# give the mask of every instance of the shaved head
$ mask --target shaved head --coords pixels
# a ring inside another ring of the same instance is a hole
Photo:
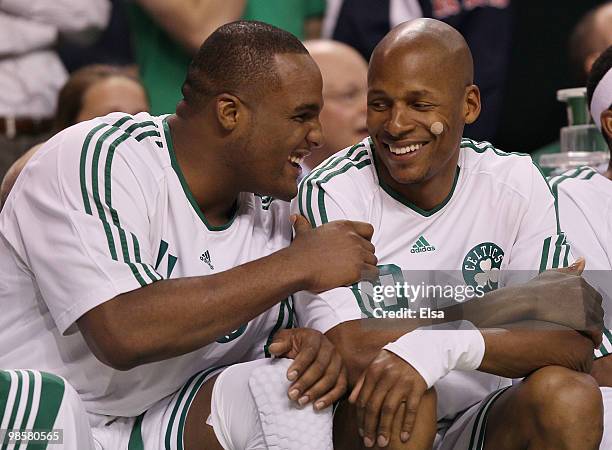
[[[425,53],[430,62],[427,66],[434,68],[438,75],[447,76],[452,73],[452,78],[463,90],[463,87],[473,84],[474,75],[473,60],[471,52],[463,36],[454,28],[438,20],[425,18],[414,20],[401,24],[390,31],[381,41],[373,51],[370,63],[370,72],[372,67],[384,64],[387,59],[400,57],[408,53]]]
[[[429,209],[441,203],[448,194],[455,178],[461,138],[465,125],[475,122],[480,113],[480,92],[473,82],[474,73],[472,56],[466,42],[460,33],[445,23],[432,19],[419,19],[396,26],[375,48],[370,61],[368,73],[368,94],[367,127],[377,150],[376,156],[380,178],[391,188],[423,209]]]

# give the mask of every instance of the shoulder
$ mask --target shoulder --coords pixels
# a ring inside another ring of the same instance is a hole
[[[587,201],[608,202],[612,201],[612,181],[597,172],[594,168],[587,166],[581,166],[569,170],[559,175],[548,177],[548,183],[554,195]]]
[[[54,192],[57,196],[62,197],[68,192],[74,192],[84,196],[89,192],[109,193],[112,180],[118,180],[126,184],[137,184],[142,192],[157,193],[159,179],[163,177],[165,164],[170,164],[167,153],[164,157],[162,138],[163,132],[160,119],[144,113],[133,116],[122,113],[113,113],[106,116],[79,123],[58,133],[42,145],[27,164],[15,185],[14,190]]]
[[[492,182],[499,185],[503,185],[522,195],[527,196],[534,187],[543,187],[546,191],[546,180],[540,169],[533,161],[529,154],[523,153],[502,151],[486,141],[480,142],[469,139],[463,138],[461,144],[460,165],[462,170],[472,175],[487,175]]]
[[[337,190],[350,189],[354,186],[374,181],[373,175],[374,167],[369,139],[365,139],[364,141],[340,151],[327,159],[314,169],[301,181],[298,194],[301,198],[311,189]]]
[[[530,155],[526,153],[512,152],[507,152],[499,149],[489,142],[485,141],[477,141],[463,137],[460,145],[466,166],[476,168],[498,168],[502,167],[507,168],[517,166],[529,166],[533,165]]]

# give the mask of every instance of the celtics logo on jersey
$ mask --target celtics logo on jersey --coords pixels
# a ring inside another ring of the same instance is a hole
[[[466,255],[462,264],[462,270],[464,281],[475,288],[480,286],[485,293],[498,288],[499,274],[504,254],[503,250],[497,245],[491,242],[484,242],[473,247]]]
[[[227,343],[237,338],[243,334],[247,326],[248,325],[243,325],[237,329],[226,335],[217,339],[216,342],[219,343],[224,344],[222,343]]]

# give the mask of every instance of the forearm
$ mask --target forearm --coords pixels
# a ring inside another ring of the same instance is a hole
[[[126,369],[142,364],[167,359],[193,351],[208,344],[238,328],[304,286],[301,272],[285,249],[266,257],[215,275],[166,280],[123,294],[93,310],[78,321],[93,352],[104,362],[117,368]],[[108,362],[109,354],[118,359]]]
[[[497,328],[483,328],[481,331],[485,340],[486,353],[479,370],[511,378],[524,376],[541,367],[549,365],[558,365],[582,372],[589,370],[593,346],[592,341],[575,331],[552,323],[534,321],[524,321],[511,324],[505,324]],[[349,382],[353,384],[385,345],[420,327],[433,325],[462,319],[449,314],[445,319],[406,319],[396,320],[364,319],[345,322],[335,327],[325,334],[332,341],[345,360],[349,374]]]
[[[385,345],[398,339],[405,334],[420,327],[462,320],[468,320],[478,327],[483,328],[520,320],[531,315],[530,302],[524,301],[519,302],[516,296],[523,295],[515,288],[505,288],[487,293],[483,297],[474,299],[465,303],[458,303],[443,310],[445,316],[441,318],[387,319],[361,319],[342,323],[327,332],[328,337],[336,346],[345,359],[349,373],[349,379],[354,382]]]
[[[538,369],[546,366],[555,365],[582,372],[589,372],[591,367],[593,350],[593,344],[590,339],[573,330],[550,323],[537,321],[524,321],[495,328],[481,329],[485,344],[485,352],[481,365],[477,370],[510,378],[523,377]]]
[[[190,53],[194,53],[209,35],[221,25],[239,19],[242,15],[247,0],[136,0],[148,12],[165,31],[187,49]]]

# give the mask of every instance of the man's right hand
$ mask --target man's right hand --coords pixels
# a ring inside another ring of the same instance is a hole
[[[559,324],[581,332],[591,339],[596,347],[601,343],[602,336],[604,312],[602,306],[602,297],[581,275],[585,266],[584,258],[579,258],[575,263],[566,268],[545,271],[523,286],[525,296],[520,296],[533,303],[533,319]]]
[[[375,248],[370,241],[373,234],[373,227],[369,223],[353,221],[333,221],[313,229],[309,223],[302,215],[292,215],[295,234],[294,239],[287,251],[295,254],[300,267],[306,272],[306,285],[304,289],[315,293],[323,292],[341,286],[348,286],[357,282],[362,279],[374,279],[378,276],[377,259],[374,254]]]

